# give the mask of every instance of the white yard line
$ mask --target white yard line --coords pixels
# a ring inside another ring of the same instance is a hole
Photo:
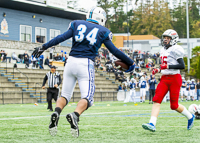
[[[129,112],[138,111],[152,111],[150,110],[129,110],[125,111],[122,111],[108,112],[92,113],[84,114],[81,116],[90,115],[95,115],[106,114],[121,113]],[[45,115],[47,116],[35,116],[25,117],[21,117],[7,118],[0,118],[0,120],[13,120],[28,119],[41,118],[46,117],[50,117],[50,115]],[[164,111],[173,111],[171,110],[161,110]],[[64,116],[66,115],[62,115],[60,116]]]

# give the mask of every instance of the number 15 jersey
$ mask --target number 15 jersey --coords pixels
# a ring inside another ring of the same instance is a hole
[[[71,22],[68,28],[73,30],[73,39],[72,48],[69,54],[70,56],[84,58],[88,58],[94,61],[98,53],[98,50],[101,46],[105,39],[106,40],[111,40],[112,42],[112,33],[106,28],[100,25],[92,23],[82,20],[76,20],[72,22]]]
[[[164,63],[168,65],[176,65],[178,64],[177,59],[182,58],[183,58],[184,54],[184,49],[179,45],[174,45],[172,46],[167,49],[164,46],[161,50],[160,53],[161,63],[164,64]],[[161,70],[161,73],[164,75],[169,75],[180,74],[180,70],[178,69],[163,69],[165,70]]]

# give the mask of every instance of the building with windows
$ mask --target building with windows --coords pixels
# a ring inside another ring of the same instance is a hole
[[[74,20],[82,19],[86,20],[86,13],[82,12],[72,9],[67,8],[67,0],[1,0],[0,3],[0,39],[5,40],[21,41],[33,43],[44,43],[52,39],[58,35],[64,33],[68,28],[70,22]],[[62,46],[67,46],[71,47],[72,41],[68,40],[60,44]]]

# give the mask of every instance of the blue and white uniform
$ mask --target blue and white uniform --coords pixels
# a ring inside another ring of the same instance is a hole
[[[144,97],[145,97],[147,89],[147,81],[146,80],[142,80],[142,82],[141,80],[139,84],[140,90],[140,97]],[[142,99],[145,100],[144,98]]]
[[[190,83],[188,81],[186,87],[186,92],[187,100],[190,100],[190,92],[189,94],[190,88]]]
[[[190,96],[194,97],[195,95],[195,88],[196,84],[193,82],[191,82],[190,85]]]
[[[181,92],[181,96],[186,95],[184,96],[188,96],[186,94],[186,84],[185,86],[186,82],[184,79],[182,82]]]
[[[135,100],[136,92],[135,94],[136,83],[135,83],[132,81],[130,81],[129,84],[130,92],[128,96],[128,93],[124,102],[126,103],[127,102],[135,102]]]
[[[69,103],[77,80],[78,82],[81,94],[81,99],[86,98],[89,102],[89,106],[92,106],[94,100],[93,98],[95,90],[95,85],[94,78],[95,80],[94,64],[95,58],[98,54],[98,50],[101,46],[103,42],[105,46],[106,46],[111,53],[119,59],[120,59],[128,65],[131,66],[134,62],[112,44],[112,33],[106,28],[100,25],[89,22],[82,20],[75,20],[70,23],[68,30],[64,33],[56,37],[43,45],[44,48],[47,49],[64,41],[70,38],[72,38],[73,41],[71,50],[69,54],[69,57],[65,66],[63,77],[63,85],[61,97],[65,97]]]

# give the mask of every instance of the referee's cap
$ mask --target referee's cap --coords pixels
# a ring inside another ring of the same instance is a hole
[[[54,66],[50,67],[56,69],[56,67]]]

